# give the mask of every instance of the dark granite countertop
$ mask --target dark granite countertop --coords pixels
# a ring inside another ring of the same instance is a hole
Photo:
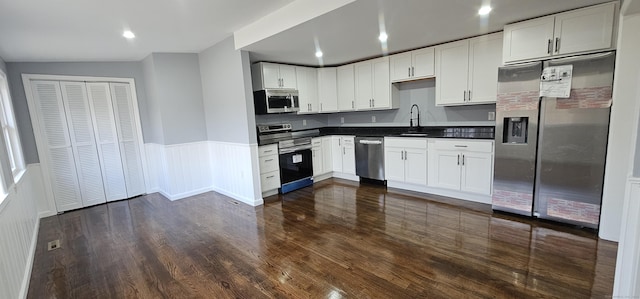
[[[444,126],[430,127],[423,126],[419,128],[399,127],[325,127],[320,129],[320,136],[335,135],[349,135],[375,137],[405,137],[438,138],[450,138],[473,139],[484,139],[493,140],[495,136],[494,132],[495,128],[491,126],[449,127]],[[415,135],[401,135],[404,133],[410,133]],[[422,135],[417,134],[426,134],[426,136]]]

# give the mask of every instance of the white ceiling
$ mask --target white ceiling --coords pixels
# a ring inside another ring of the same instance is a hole
[[[140,60],[152,52],[184,52],[197,53],[231,35],[235,31],[294,0],[58,0],[0,0],[0,57],[7,61],[97,61]],[[138,37],[131,42],[123,38],[122,34],[125,29],[131,29]]]
[[[131,61],[139,60],[153,52],[197,53],[229,36],[235,31],[284,6],[293,0],[74,0],[0,0],[0,57],[7,61]],[[377,39],[381,17],[389,35],[388,50],[391,53],[500,30],[507,23],[607,1],[603,0],[368,0],[359,0],[244,48],[252,52],[252,60],[283,62],[298,64],[320,65],[314,55],[316,38],[324,54],[323,65],[334,65],[381,55],[383,51]],[[490,1],[495,9],[487,19],[481,19],[476,12],[482,3]],[[132,42],[121,37],[124,29],[131,29],[138,36]]]
[[[251,61],[267,61],[309,65],[320,65],[320,61],[315,57],[316,39],[324,55],[321,62],[325,65],[335,65],[385,54],[378,39],[380,24],[384,24],[389,37],[387,53],[392,53],[502,30],[505,24],[540,16],[609,1],[605,0],[445,0],[359,0],[333,11],[246,47],[243,49],[251,51]],[[488,17],[481,17],[476,13],[482,4],[490,2],[494,9]]]

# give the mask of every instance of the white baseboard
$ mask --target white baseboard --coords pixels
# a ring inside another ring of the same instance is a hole
[[[450,190],[419,185],[408,183],[403,182],[387,181],[387,187],[400,189],[443,196],[448,197],[470,201],[486,204],[491,204],[491,195],[478,194],[454,190]]]
[[[332,175],[332,177],[348,180],[355,181],[359,181],[359,177],[358,176],[354,174],[350,174],[339,172],[333,172]]]
[[[20,298],[27,298],[31,274],[32,272],[36,249],[37,244],[39,227],[41,217],[37,217],[36,221],[32,235],[31,244],[29,250],[29,254],[26,267],[25,273],[23,277],[20,292]]]
[[[328,179],[332,178],[332,173],[330,172],[328,173],[322,174],[315,176],[314,177],[314,182],[319,182]]]
[[[161,190],[157,191],[157,192],[161,194],[165,197],[172,201],[178,200],[192,196],[212,191],[215,189],[212,187],[204,187],[206,188],[202,188],[185,192],[177,194],[169,194]]]
[[[266,197],[272,196],[278,194],[278,189],[272,189],[274,190],[270,190],[263,192],[262,191],[262,196],[263,198]]]
[[[264,202],[263,198],[253,199],[241,196],[218,188],[214,188],[213,192],[214,191],[216,192],[232,198],[239,201],[252,206],[258,206],[264,204]]]
[[[53,216],[57,214],[57,212],[51,211],[42,211],[38,213],[38,217],[39,219],[48,217]]]

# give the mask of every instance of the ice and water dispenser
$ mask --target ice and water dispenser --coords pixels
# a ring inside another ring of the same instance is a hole
[[[526,144],[527,142],[528,123],[529,117],[505,117],[504,120],[504,124],[503,143],[516,144]]]

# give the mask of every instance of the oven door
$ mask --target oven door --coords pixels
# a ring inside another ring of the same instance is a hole
[[[285,148],[280,150],[279,160],[281,181],[283,185],[292,182],[311,177],[313,176],[312,150],[310,146],[301,146],[289,149]]]

